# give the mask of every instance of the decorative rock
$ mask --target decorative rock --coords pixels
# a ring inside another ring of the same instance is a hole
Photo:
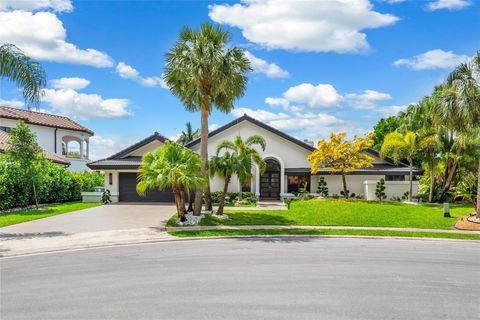
[[[199,223],[205,216],[210,215],[216,217],[214,218],[223,219],[227,219],[229,215],[222,214],[224,215],[217,215],[212,212],[214,211],[206,211],[201,213],[201,215],[197,216],[193,215],[193,213],[188,213],[185,215],[186,219],[186,221],[182,222],[178,217],[176,220],[176,224],[180,226],[191,226],[198,225]]]

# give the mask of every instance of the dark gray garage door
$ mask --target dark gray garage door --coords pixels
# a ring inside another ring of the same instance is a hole
[[[162,191],[155,189],[148,191],[145,196],[139,196],[136,190],[137,178],[137,173],[119,173],[119,201],[122,202],[174,202],[174,197],[171,189],[166,189]]]

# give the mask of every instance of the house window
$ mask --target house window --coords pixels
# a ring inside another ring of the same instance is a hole
[[[10,127],[0,126],[0,130],[8,133],[12,130],[11,129]]]
[[[109,185],[112,185],[113,183],[113,177],[112,173],[109,173]]]
[[[403,175],[386,175],[385,177],[385,181],[405,181],[405,176]]]
[[[310,189],[310,178],[312,178],[308,175],[304,175],[300,176],[287,175],[287,191],[288,193],[299,192],[300,188],[303,188],[304,184],[307,183],[307,187],[306,188],[308,192]]]

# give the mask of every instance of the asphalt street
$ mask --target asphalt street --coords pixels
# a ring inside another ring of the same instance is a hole
[[[455,241],[339,238],[277,238],[216,239],[170,242],[92,249],[1,259],[0,316],[1,320],[20,319],[221,319],[421,319],[480,319],[480,243]]]

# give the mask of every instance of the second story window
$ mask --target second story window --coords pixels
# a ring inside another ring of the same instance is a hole
[[[0,130],[8,133],[10,132],[12,128],[3,126],[0,126]]]

